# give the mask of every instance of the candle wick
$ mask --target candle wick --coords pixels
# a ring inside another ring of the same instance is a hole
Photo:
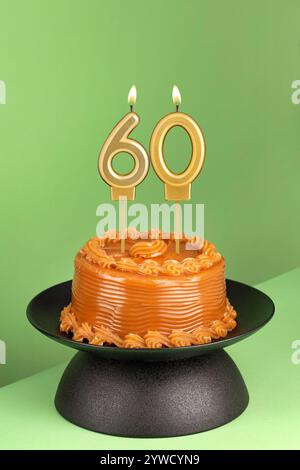
[[[133,105],[130,105],[130,112],[133,112]]]
[[[179,105],[176,105],[176,112],[180,111],[179,110]]]

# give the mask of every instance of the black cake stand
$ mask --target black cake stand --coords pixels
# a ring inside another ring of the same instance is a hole
[[[244,339],[265,325],[274,314],[274,305],[271,299],[259,290],[238,282],[227,280],[227,293],[230,301],[238,313],[238,325],[225,339],[214,341],[209,344],[175,348],[149,349],[124,349],[115,347],[99,346],[76,342],[59,330],[59,318],[61,309],[71,301],[71,280],[46,289],[31,300],[27,308],[27,315],[31,324],[45,335],[67,346],[79,350],[67,367],[60,381],[55,399],[55,406],[62,416],[76,425],[98,432],[115,435],[131,437],[161,437],[185,435],[212,429],[229,422],[241,414],[248,405],[249,397],[245,383],[236,365],[223,348]]]

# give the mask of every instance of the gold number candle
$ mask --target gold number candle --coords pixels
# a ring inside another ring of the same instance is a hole
[[[99,154],[98,167],[100,175],[111,188],[111,196],[112,200],[117,200],[122,197],[126,197],[129,201],[135,198],[135,187],[142,182],[148,172],[149,164],[149,159],[146,151],[140,143],[134,140],[129,138],[129,136],[139,123],[139,117],[136,113],[132,111],[136,98],[136,89],[134,85],[130,91],[128,97],[128,102],[130,106],[130,112],[125,115],[114,128],[105,142]],[[112,166],[112,160],[119,152],[124,152],[129,154],[133,157],[135,165],[132,171],[124,175],[117,173]]]
[[[173,201],[188,200],[191,198],[191,184],[199,174],[203,166],[205,158],[205,141],[202,131],[192,117],[184,113],[178,112],[179,105],[181,102],[181,97],[178,88],[174,86],[173,91],[173,101],[176,106],[177,111],[167,115],[160,120],[156,126],[153,132],[150,143],[150,155],[152,164],[155,171],[158,176],[165,184],[165,200],[175,200]],[[180,126],[188,133],[192,147],[192,153],[188,167],[181,174],[176,174],[171,171],[167,165],[164,158],[164,141],[169,131],[175,126]]]
[[[176,252],[179,253],[179,249],[180,227],[181,223],[180,218],[180,210],[179,201],[184,200],[189,200],[191,197],[191,184],[199,174],[203,166],[205,158],[205,141],[202,131],[192,117],[184,113],[178,112],[181,101],[181,96],[178,88],[174,85],[172,94],[174,103],[176,106],[176,112],[169,114],[160,120],[156,126],[153,132],[150,143],[150,155],[153,167],[157,175],[165,184],[165,199],[176,201],[175,228]],[[188,167],[180,174],[173,173],[167,165],[164,158],[164,145],[165,139],[169,131],[176,126],[182,127],[188,134],[191,142],[192,152]]]

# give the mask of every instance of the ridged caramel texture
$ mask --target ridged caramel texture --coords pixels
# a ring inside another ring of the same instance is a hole
[[[102,239],[92,238],[75,257],[75,272],[72,287],[72,305],[62,313],[61,331],[74,332],[74,338],[81,342],[84,338],[95,344],[113,344],[126,347],[157,347],[203,343],[226,334],[237,325],[234,319],[236,314],[226,298],[225,271],[225,261],[210,242],[198,243],[197,250],[185,250],[186,239],[181,244],[180,255],[175,254],[175,240],[126,240],[126,253],[120,254],[120,243],[118,239]]]
[[[113,333],[123,336],[132,331],[142,336],[149,330],[156,330],[162,333],[169,333],[174,329],[181,329],[187,332],[200,326],[209,327],[214,320],[221,319],[225,311],[226,303],[226,295],[224,271],[225,267],[223,258],[213,267],[193,276],[168,277],[164,276],[151,277],[129,272],[122,272],[114,270],[102,270],[92,264],[80,254],[75,259],[75,273],[72,290],[72,306],[78,322],[87,322],[91,325],[108,327]]]

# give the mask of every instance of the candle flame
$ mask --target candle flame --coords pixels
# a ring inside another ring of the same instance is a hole
[[[130,89],[128,95],[128,104],[132,106],[133,105],[136,103],[137,95],[137,90],[135,85],[133,85]]]
[[[181,103],[181,95],[179,90],[177,86],[175,84],[173,87],[172,93],[172,97],[174,105],[179,106]]]

